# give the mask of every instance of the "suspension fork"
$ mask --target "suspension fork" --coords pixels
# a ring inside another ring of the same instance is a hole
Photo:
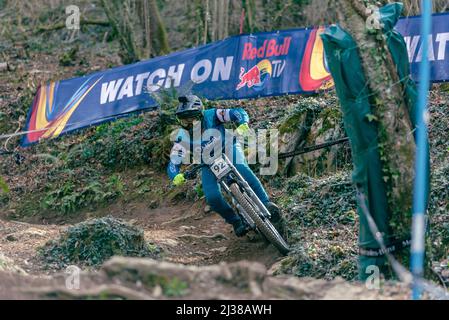
[[[249,226],[251,229],[255,230],[256,226],[253,220],[247,213],[240,203],[236,200],[227,183],[223,180],[220,181],[220,186],[231,196],[233,203],[233,205],[237,207],[238,212],[243,218]],[[244,193],[242,194],[246,197],[248,196]],[[235,182],[232,182],[233,184],[236,183],[238,184],[236,180]]]
[[[228,164],[237,178],[237,183],[244,189],[246,193],[262,212],[265,217],[271,218],[271,215],[259,198],[252,189],[249,184],[238,171],[236,167],[230,161],[228,157],[224,154],[221,156],[223,156],[228,163]]]

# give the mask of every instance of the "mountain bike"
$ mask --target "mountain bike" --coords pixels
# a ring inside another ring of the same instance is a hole
[[[284,255],[288,254],[290,247],[270,221],[271,215],[265,206],[257,196],[248,183],[242,176],[223,151],[221,154],[216,157],[208,164],[201,164],[193,165],[190,170],[184,173],[185,179],[194,179],[198,171],[204,166],[208,166],[217,179],[221,187],[232,199],[232,205],[248,228],[262,235],[266,240],[272,244]]]

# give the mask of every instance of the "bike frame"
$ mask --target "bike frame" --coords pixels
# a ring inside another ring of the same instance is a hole
[[[198,170],[206,166],[210,169],[216,178],[218,183],[225,192],[232,200],[232,204],[236,210],[236,212],[247,225],[251,229],[262,235],[265,239],[276,247],[282,254],[286,255],[290,250],[288,245],[270,221],[271,215],[265,206],[258,197],[249,184],[240,173],[224,152],[222,147],[220,155],[215,155],[215,149],[213,149],[215,157],[206,163],[195,166],[189,171],[185,173],[186,178],[190,179],[195,177]],[[212,141],[207,145],[212,146],[218,141]]]
[[[230,189],[231,183],[237,183],[241,189],[244,196],[253,207],[262,219],[271,219],[271,214],[260,200],[248,183],[238,171],[237,169],[224,152],[222,147],[222,152],[209,163],[202,164],[192,169],[188,174],[189,177],[196,175],[197,170],[207,165],[217,179],[217,181],[229,196],[230,195],[233,201],[233,205],[237,208],[238,212],[252,229],[256,229],[255,223],[251,218],[234,198]],[[220,139],[211,141],[203,148],[212,148],[217,143],[221,143]]]
[[[230,195],[232,196],[229,186],[233,183],[237,183],[242,190],[244,195],[250,203],[256,205],[256,210],[260,215],[264,219],[270,219],[271,215],[247,182],[238,171],[236,167],[232,163],[226,155],[222,152],[221,156],[214,160],[209,166],[211,170],[216,176],[217,180],[222,188]],[[254,222],[252,220],[246,213],[240,205],[236,204],[236,205],[240,212],[251,227],[255,228]],[[226,164],[226,168],[222,171],[214,169],[214,167],[219,166],[223,166],[223,164]],[[218,174],[214,173],[218,172]]]

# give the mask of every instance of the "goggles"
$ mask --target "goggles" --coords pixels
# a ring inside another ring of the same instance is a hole
[[[188,128],[193,127],[193,123],[196,121],[200,121],[201,117],[199,116],[195,116],[197,117],[181,118],[177,117],[177,120],[179,124],[183,127]]]

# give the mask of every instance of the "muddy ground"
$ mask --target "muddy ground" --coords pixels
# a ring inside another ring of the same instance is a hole
[[[68,275],[60,270],[51,270],[37,257],[37,249],[49,240],[57,238],[62,231],[76,221],[68,221],[63,224],[59,218],[58,224],[53,224],[47,221],[29,223],[0,219],[0,251],[3,255],[4,264],[0,273],[0,299],[107,299],[111,298],[132,299],[287,299],[408,299],[408,289],[398,284],[382,285],[382,290],[367,290],[364,284],[351,283],[339,278],[330,281],[308,278],[299,278],[287,275],[275,276],[273,274],[283,258],[276,249],[254,234],[250,234],[242,238],[237,238],[230,227],[215,213],[208,211],[203,201],[192,204],[184,203],[173,206],[163,206],[156,209],[149,209],[147,203],[114,204],[101,210],[100,215],[111,215],[124,219],[144,229],[145,239],[150,242],[156,243],[162,248],[161,261],[139,258],[114,258],[98,269],[82,269],[79,291],[67,289],[66,282]],[[184,286],[165,292],[166,287],[156,281],[146,285],[147,274],[156,275],[160,278],[180,279]],[[87,217],[78,217],[79,220]]]

